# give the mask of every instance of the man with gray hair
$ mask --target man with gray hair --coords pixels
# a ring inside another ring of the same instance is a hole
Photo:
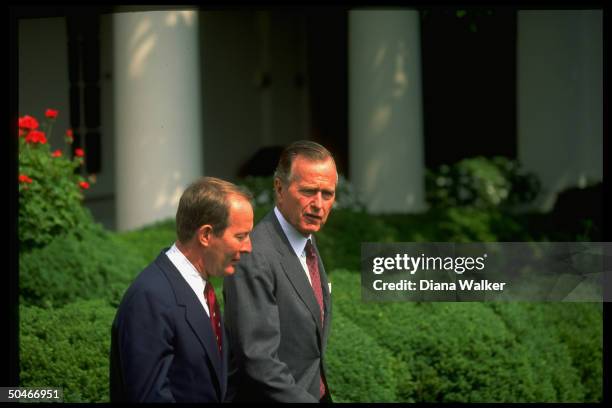
[[[331,303],[327,277],[313,235],[325,224],[334,202],[338,177],[334,160],[330,152],[319,144],[309,141],[298,141],[287,147],[282,153],[274,176],[275,208],[258,223],[252,234],[253,252],[244,256],[237,267],[237,274],[224,278],[225,316],[232,353],[232,371],[229,381],[235,401],[318,402],[332,402],[326,378],[324,356],[331,323]]]
[[[177,240],[171,248],[164,249],[153,262],[140,273],[125,293],[117,312],[112,328],[110,372],[110,402],[223,402],[226,398],[229,348],[213,286],[210,277],[232,275],[241,256],[251,251],[250,233],[253,226],[253,213],[249,195],[231,183],[211,177],[204,177],[190,185],[181,197],[176,215]]]

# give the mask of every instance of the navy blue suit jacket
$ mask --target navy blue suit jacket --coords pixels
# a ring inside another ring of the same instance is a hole
[[[110,396],[112,402],[127,401],[142,402],[224,402],[227,385],[227,336],[223,336],[223,357],[219,353],[209,318],[194,292],[165,254],[164,249],[152,264],[146,267],[129,287],[120,304],[112,327],[110,365]]]

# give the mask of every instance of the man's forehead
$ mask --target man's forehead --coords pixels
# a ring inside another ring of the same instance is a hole
[[[296,166],[297,163],[301,166],[306,165],[313,165],[317,166],[324,165],[328,165],[331,161],[331,163],[335,168],[335,163],[332,157],[329,156],[323,159],[313,159],[308,157],[304,155],[297,155],[294,159],[292,163],[292,167]]]
[[[329,171],[337,174],[335,164],[332,158],[328,158],[323,160],[311,160],[302,156],[298,156],[292,164],[291,173],[295,179],[302,178],[299,176],[316,176],[320,175],[325,176]]]
[[[228,207],[230,214],[236,211],[240,211],[246,209],[252,208],[250,201],[246,197],[236,194],[229,194],[227,197]]]

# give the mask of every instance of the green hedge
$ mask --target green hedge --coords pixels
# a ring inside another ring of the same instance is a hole
[[[333,269],[350,264],[358,270],[361,241],[463,241],[475,238],[520,236],[521,220],[494,213],[447,211],[443,215],[431,213],[409,216],[390,215],[377,217],[338,209],[332,215],[328,224],[318,236],[320,248],[333,286],[334,317],[327,355],[330,387],[335,401],[474,402],[602,401],[602,305],[582,304],[422,303],[361,303],[359,272]],[[137,273],[175,240],[174,222],[169,220],[137,231],[115,234],[98,231],[81,240],[73,236],[59,237],[47,247],[20,255],[21,313],[21,379],[24,386],[63,386],[68,401],[108,401],[108,349],[112,319],[119,299]],[[256,221],[262,218],[269,208],[256,208]],[[215,283],[218,294],[223,288],[219,278]]]
[[[331,270],[339,268],[346,268],[357,269],[360,265],[361,242],[393,242],[397,235],[396,231],[379,218],[365,213],[357,213],[346,210],[334,210],[330,215],[327,223],[316,236],[318,247],[325,265],[326,270]]]
[[[551,364],[554,365],[554,360],[561,359],[570,363],[577,373],[576,380],[578,389],[582,388],[583,395],[581,400],[587,402],[601,402],[602,396],[602,384],[603,374],[602,370],[603,354],[603,327],[602,304],[592,303],[573,303],[492,303],[488,304],[504,321],[507,326],[514,332],[518,340],[527,347],[547,350],[536,363],[540,363],[541,375],[558,375],[552,371]],[[563,393],[568,390],[558,390]]]
[[[84,234],[82,238],[71,234],[58,237],[48,246],[20,254],[19,265],[20,277],[20,298],[22,304],[33,305],[44,307],[57,307],[81,299],[104,298],[116,305],[131,281],[147,262],[129,247],[117,241],[111,234],[99,229],[95,229]]]
[[[409,215],[401,214],[381,215],[377,216],[345,210],[336,210],[332,212],[325,227],[317,235],[320,251],[327,270],[342,268],[358,270],[360,266],[361,242],[485,242],[508,241],[531,241],[531,236],[519,218],[495,211],[487,211],[468,208],[433,209],[427,213]]]
[[[353,402],[357,401],[380,402],[392,402],[397,401],[396,391],[398,387],[398,372],[406,369],[393,355],[390,351],[378,345],[376,341],[341,313],[334,313],[332,330],[326,354],[327,364],[327,378],[334,402]]]
[[[333,209],[326,225],[317,235],[320,251],[327,270],[340,269],[358,270],[360,266],[360,256],[361,242],[515,242],[541,240],[553,240],[560,235],[551,227],[545,228],[547,215],[531,214],[527,216],[505,213],[495,210],[484,210],[457,207],[433,209],[421,214],[402,214],[376,215],[344,209]],[[162,248],[171,244],[175,239],[175,221],[170,219],[135,231],[119,234],[119,239],[126,244],[134,247],[147,259],[154,259]],[[255,224],[270,210],[272,206],[257,206],[255,210]]]
[[[530,314],[519,304],[496,304],[497,310],[483,303],[362,303],[359,280],[353,271],[332,271],[334,310],[351,317],[352,321],[373,336],[377,342],[397,355],[409,368],[413,387],[397,390],[401,401],[438,402],[565,402],[582,401],[585,397],[579,371],[572,363],[569,349],[554,336],[556,325],[546,323],[546,318],[542,317],[539,324],[534,324],[534,315],[545,316],[549,311],[536,305]],[[499,316],[499,309],[514,314],[515,327]],[[518,329],[519,324],[528,331],[528,340],[525,332]],[[594,354],[597,360],[596,350],[591,349],[585,353]]]
[[[140,229],[132,231],[120,233],[116,235],[117,241],[139,253],[148,263],[153,261],[159,254],[163,248],[170,247],[175,242],[176,238],[175,219],[168,219],[163,221],[149,225]]]
[[[116,308],[109,306],[107,300],[97,299],[95,300],[77,301],[59,309],[42,309],[35,306],[20,306],[20,387],[63,387],[65,402],[103,402],[109,400],[108,384],[109,372],[110,331]]]
[[[573,366],[577,369],[582,383],[585,389],[585,401],[594,402],[602,402],[603,360],[603,303],[553,303],[546,305],[541,314],[548,326],[556,329],[558,338],[566,345],[569,351]]]

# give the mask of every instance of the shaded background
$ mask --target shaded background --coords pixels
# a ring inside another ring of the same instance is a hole
[[[350,181],[371,213],[420,213],[428,208],[424,182],[425,173],[467,158],[500,156],[514,160],[541,180],[540,193],[527,209],[535,211],[560,210],[566,215],[601,219],[603,145],[602,10],[524,10],[508,7],[429,7],[389,10],[362,10],[339,7],[264,9],[172,9],[168,7],[96,7],[92,8],[38,8],[21,10],[23,18],[18,20],[19,88],[19,114],[41,115],[47,106],[61,110],[56,129],[73,128],[79,144],[87,150],[87,173],[96,173],[97,183],[87,192],[86,204],[100,223],[113,230],[128,230],[173,216],[179,193],[190,181],[203,174],[235,180],[248,175],[270,176],[281,148],[296,139],[312,139],[328,147],[336,157],[339,171]],[[50,143],[58,145],[63,132],[57,130]]]

